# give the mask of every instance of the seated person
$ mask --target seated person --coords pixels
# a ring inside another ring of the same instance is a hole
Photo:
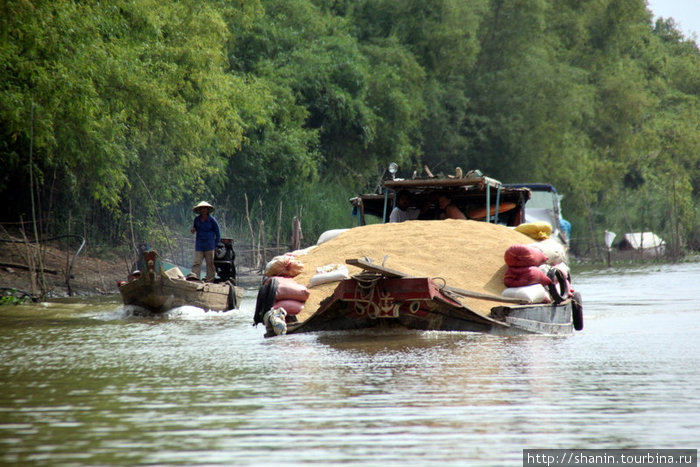
[[[409,204],[411,200],[411,194],[406,190],[400,190],[397,194],[395,207],[390,214],[389,222],[393,223],[398,222],[404,222],[404,221],[417,219],[421,212],[421,210],[414,208],[409,208]]]
[[[446,195],[441,195],[438,200],[439,206],[442,210],[440,217],[440,219],[459,219],[466,220],[466,217],[458,207],[453,204],[451,198]]]

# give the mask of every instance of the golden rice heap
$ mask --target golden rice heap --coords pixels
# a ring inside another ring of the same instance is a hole
[[[504,289],[503,280],[506,269],[504,254],[510,245],[534,243],[533,239],[508,227],[481,222],[448,219],[435,221],[410,221],[401,223],[369,225],[353,228],[301,255],[297,259],[304,264],[303,272],[294,279],[299,283],[308,286],[318,267],[330,264],[345,264],[345,259],[370,258],[377,264],[381,265],[384,257],[388,256],[383,266],[417,277],[442,278],[449,286],[499,296]],[[333,293],[338,281],[309,288],[311,294],[298,318],[304,320],[318,309],[320,302]],[[460,301],[466,306],[479,313],[486,315],[500,302],[461,297]],[[362,271],[358,267],[347,265],[351,276]]]

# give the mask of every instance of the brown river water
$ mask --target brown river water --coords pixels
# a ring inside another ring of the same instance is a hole
[[[410,332],[391,334],[324,333],[263,338],[264,328],[251,326],[256,290],[247,290],[241,310],[216,314],[185,306],[159,318],[138,317],[122,307],[118,297],[0,307],[0,465],[338,465],[369,466],[522,465],[523,449],[571,448],[700,448],[700,262],[576,272],[573,285],[584,295],[585,330],[566,337],[537,336],[505,337],[449,332]]]

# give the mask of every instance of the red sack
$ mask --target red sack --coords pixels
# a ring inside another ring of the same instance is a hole
[[[543,252],[536,248],[521,244],[519,245],[513,245],[506,250],[504,258],[507,265],[513,267],[538,266],[545,263],[547,259]]]
[[[296,315],[304,309],[304,303],[296,300],[280,300],[273,303],[273,308],[284,308],[288,315]]]
[[[546,286],[552,283],[551,279],[538,266],[530,266],[528,267],[509,267],[506,272],[504,278],[504,284],[508,287],[521,287],[535,284],[539,284]]]
[[[294,300],[304,302],[309,298],[310,292],[304,285],[297,283],[294,279],[286,277],[275,276],[278,286],[277,291],[275,296],[275,300]]]

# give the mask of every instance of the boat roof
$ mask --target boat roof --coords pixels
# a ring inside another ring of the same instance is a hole
[[[472,175],[464,177],[434,177],[403,179],[390,179],[382,181],[381,192],[358,195],[349,201],[357,208],[361,205],[363,212],[380,218],[387,216],[393,207],[395,195],[400,191],[405,190],[411,194],[411,207],[420,208],[428,204],[432,204],[432,209],[437,210],[437,198],[444,195],[450,197],[453,203],[459,207],[466,214],[475,209],[480,208],[500,206],[506,203],[513,203],[516,207],[516,211],[520,211],[531,195],[530,188],[505,185],[493,178],[482,175]]]
[[[515,188],[527,188],[533,191],[547,191],[557,193],[556,189],[553,185],[546,183],[519,183],[517,184],[507,184],[504,186]]]

